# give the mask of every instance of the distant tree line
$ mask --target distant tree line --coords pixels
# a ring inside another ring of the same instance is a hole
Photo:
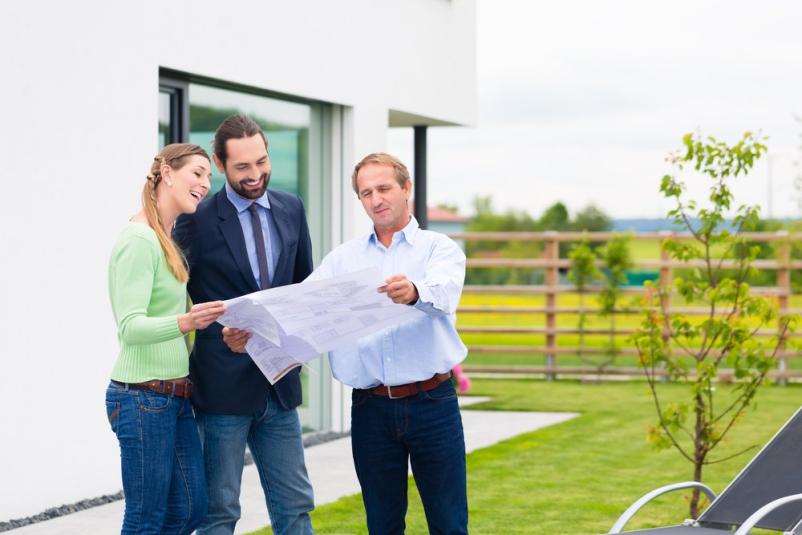
[[[475,197],[473,203],[475,215],[465,230],[471,232],[536,231],[608,231],[612,229],[612,219],[598,207],[591,205],[577,212],[571,217],[567,208],[561,201],[550,206],[537,218],[522,210],[495,211],[491,195]],[[536,242],[508,241],[468,241],[465,245],[467,256],[474,258],[535,258],[542,257],[543,244]],[[499,268],[468,268],[466,276],[466,284],[542,284],[545,272],[541,269]],[[744,231],[767,232],[786,230],[793,233],[802,231],[802,222],[765,219],[756,219]],[[752,246],[758,248],[756,259],[776,259],[780,242],[747,242],[741,251],[734,251],[735,256],[746,253]],[[773,286],[776,282],[776,271],[752,269],[745,281],[754,286]],[[795,292],[802,291],[802,270],[792,270],[792,284]],[[802,259],[802,243],[791,241],[791,255],[793,259]],[[571,244],[563,241],[560,246],[560,258],[568,258]],[[688,270],[678,269],[674,272],[678,276],[686,276]],[[590,243],[592,249],[596,249],[602,244]],[[455,212],[457,207],[443,205]],[[692,227],[698,226],[696,221],[692,220]],[[724,270],[725,275],[732,274]]]
[[[569,231],[606,231],[611,229],[612,222],[610,217],[596,206],[590,205],[576,213],[572,218],[563,202],[557,202],[549,207],[536,219],[524,210],[508,210],[499,214],[493,208],[492,195],[476,197],[473,202],[475,215],[465,229],[469,232],[508,232]],[[542,256],[543,243],[512,240],[514,241],[469,241],[465,243],[467,257],[478,258],[536,258]],[[541,284],[545,275],[542,269],[496,268],[468,268],[466,276],[466,284]],[[561,244],[561,257],[566,257],[570,244]]]

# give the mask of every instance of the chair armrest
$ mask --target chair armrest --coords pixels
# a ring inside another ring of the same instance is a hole
[[[699,482],[693,481],[684,482],[668,485],[655,489],[644,495],[635,502],[619,517],[607,534],[616,534],[620,533],[628,521],[644,506],[654,499],[664,494],[678,490],[693,488],[697,488],[704,492],[712,502],[716,497],[715,493],[707,486]]]
[[[748,535],[750,530],[761,520],[772,511],[785,504],[798,501],[802,501],[802,494],[796,494],[780,498],[768,503],[756,511],[735,531],[734,535]]]

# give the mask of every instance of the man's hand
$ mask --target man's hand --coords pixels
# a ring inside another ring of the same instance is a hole
[[[222,331],[224,341],[233,352],[242,353],[246,353],[245,346],[251,334],[248,331],[234,328],[224,327]]]
[[[403,274],[398,274],[390,277],[385,280],[385,285],[381,287],[377,290],[381,293],[386,293],[391,298],[393,302],[400,304],[414,304],[418,299],[418,292],[414,284]]]

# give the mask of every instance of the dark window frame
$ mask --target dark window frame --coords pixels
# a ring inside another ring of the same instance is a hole
[[[170,101],[170,126],[168,143],[176,143],[187,142],[189,138],[189,85],[188,81],[160,75],[159,80],[159,93],[165,93],[169,95]]]
[[[252,86],[184,72],[166,68],[159,68],[159,75],[160,89],[163,85],[180,89],[183,95],[186,112],[184,116],[188,124],[189,116],[188,112],[189,104],[189,84],[193,83],[231,91],[244,93],[313,106],[328,104],[336,104],[312,99],[307,99],[293,95]]]

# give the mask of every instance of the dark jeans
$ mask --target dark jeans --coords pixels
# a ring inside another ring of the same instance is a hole
[[[125,511],[121,533],[125,535],[132,534],[188,535],[198,526],[206,513],[207,499],[202,453],[197,428],[189,400],[143,390],[128,388],[111,383],[106,392],[107,416],[120,445],[123,487],[125,498]]]
[[[440,535],[460,535],[468,533],[468,514],[466,488],[465,448],[462,423],[455,390],[451,381],[446,381],[433,390],[402,399],[392,399],[372,395],[362,390],[354,390],[352,397],[352,451],[367,514],[368,531],[372,535],[395,535],[404,533],[407,507],[408,469],[409,463],[423,504],[430,533]]]

